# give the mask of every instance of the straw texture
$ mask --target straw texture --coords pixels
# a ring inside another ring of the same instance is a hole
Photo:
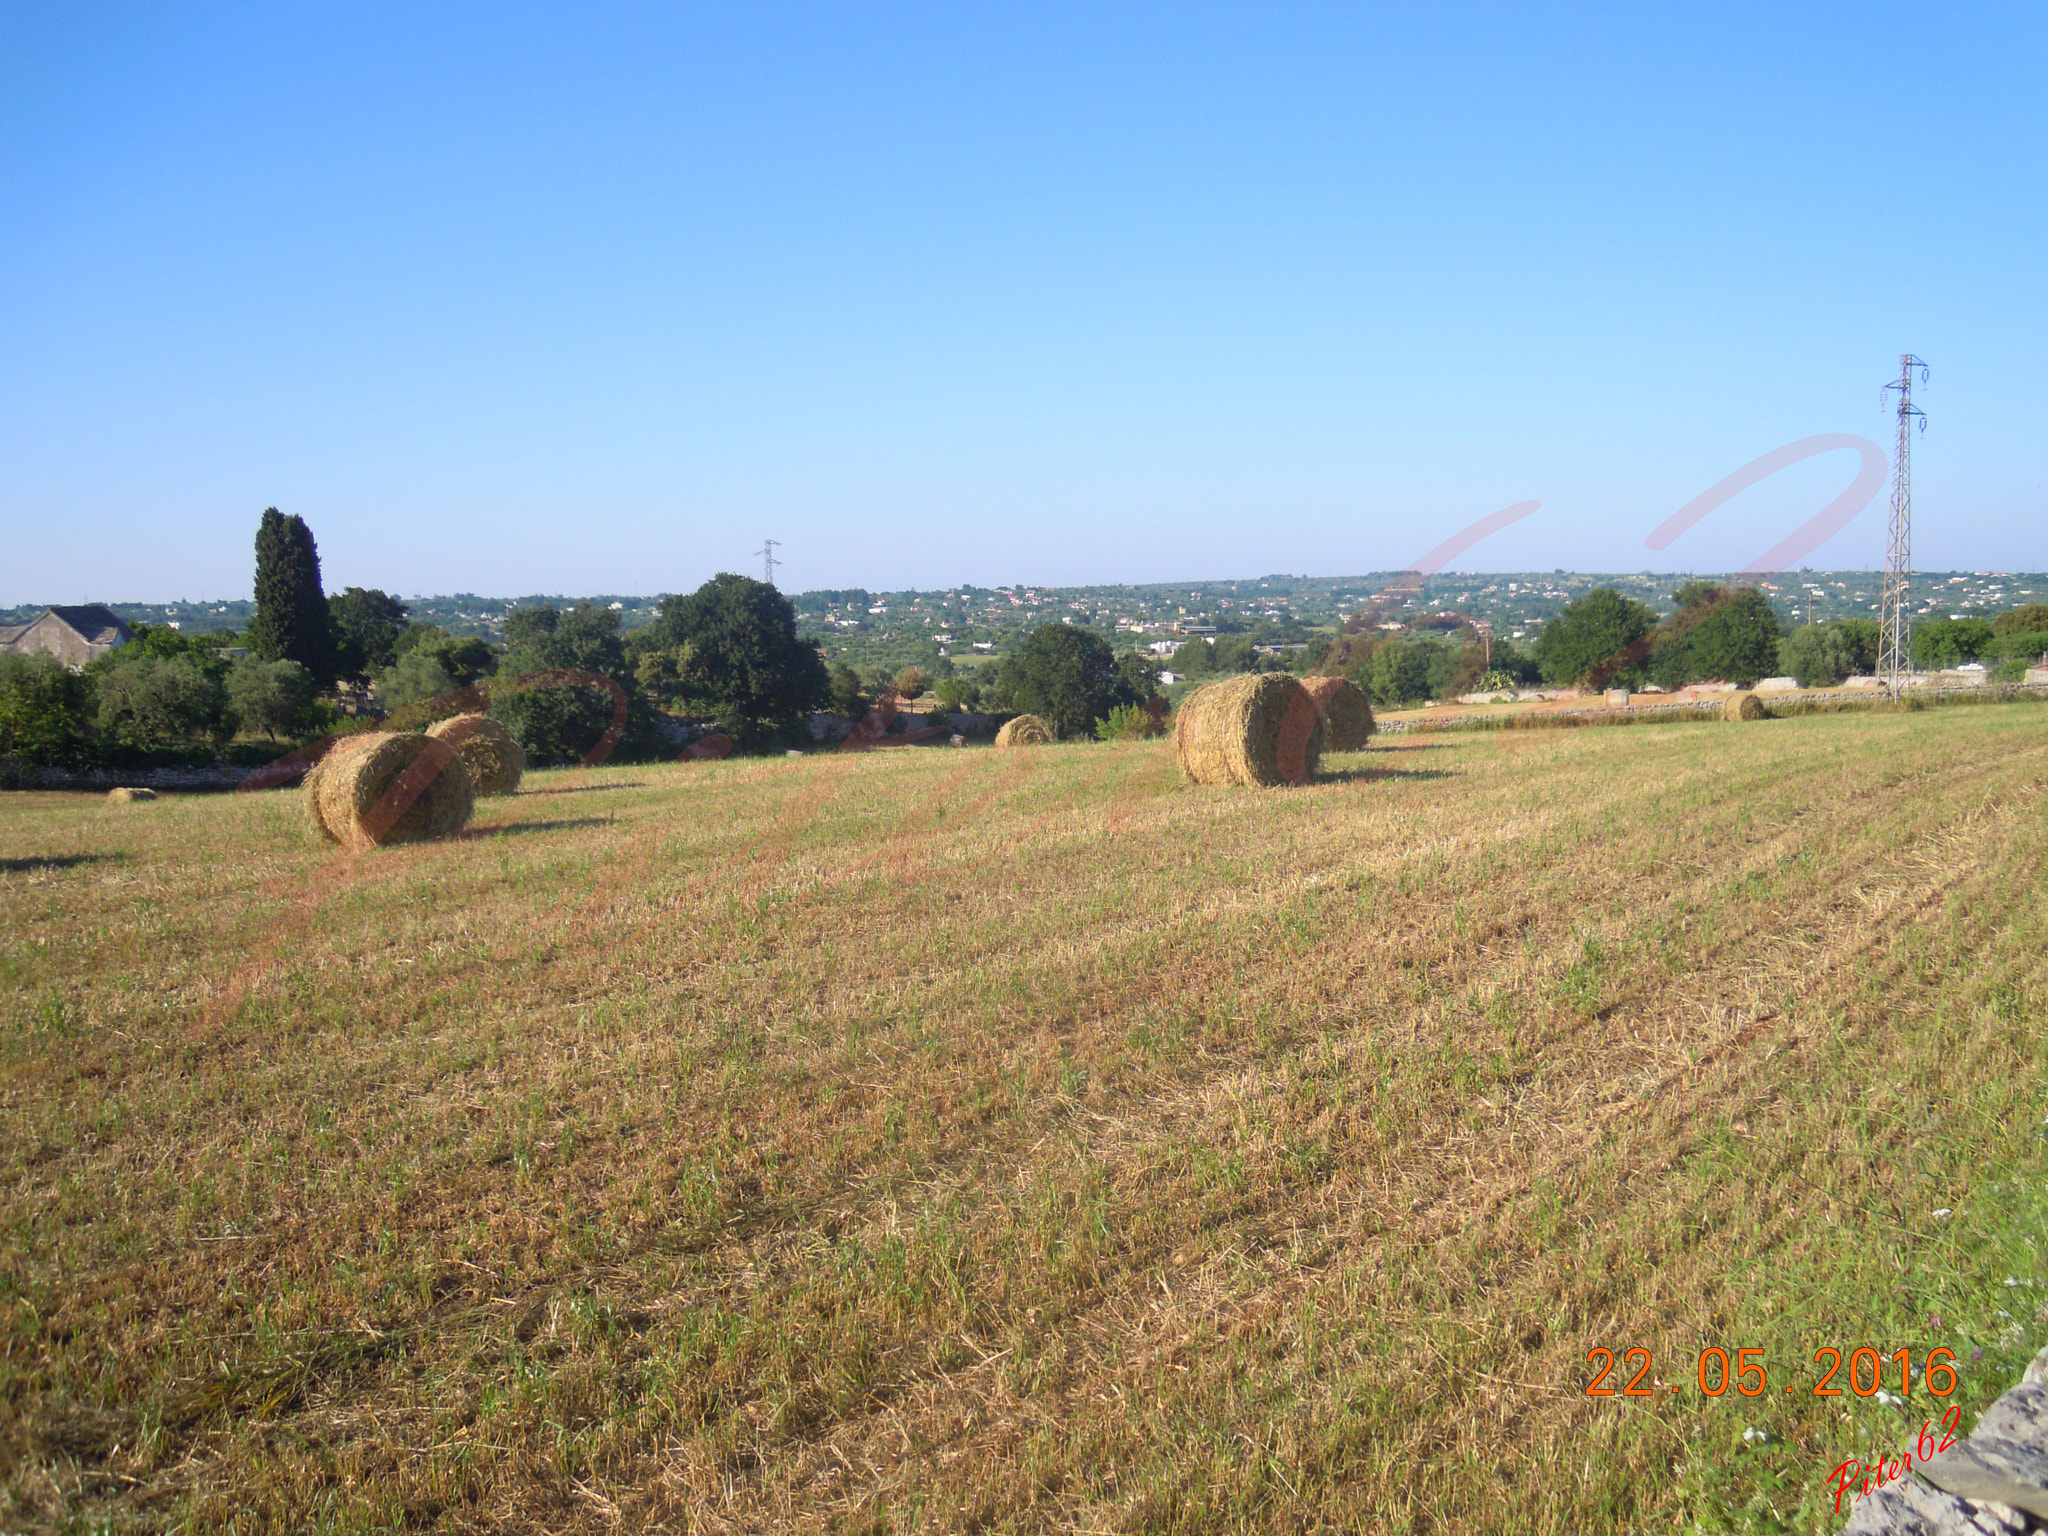
[[[994,744],[1001,748],[1022,747],[1050,744],[1055,740],[1052,731],[1042,718],[1032,713],[1015,716],[998,729]]]
[[[317,777],[309,773],[308,807],[323,835],[352,849],[427,840],[461,829],[473,815],[475,794],[470,774],[456,751],[422,734],[375,733],[349,739],[323,757]]]
[[[340,836],[328,827],[321,809],[321,783],[344,756],[359,751],[388,733],[369,732],[350,734],[331,741],[326,750],[306,771],[300,783],[301,801],[313,829],[328,842],[340,842]]]
[[[525,759],[521,744],[503,724],[484,714],[463,714],[438,721],[428,727],[427,736],[451,739],[470,774],[477,796],[507,795],[516,792],[522,779]]]
[[[1722,720],[1734,722],[1758,720],[1769,718],[1768,710],[1753,693],[1743,692],[1730,697],[1723,705]]]
[[[1175,734],[1176,754],[1184,774],[1197,784],[1269,786],[1308,782],[1315,773],[1323,746],[1323,728],[1316,706],[1299,681],[1285,673],[1249,674],[1203,687],[1189,696],[1178,710]]]
[[[1323,728],[1323,749],[1331,751],[1354,751],[1363,747],[1376,730],[1376,724],[1367,695],[1354,683],[1342,677],[1314,677],[1304,681],[1304,688],[1319,710]]]
[[[154,790],[141,787],[124,787],[111,788],[105,798],[108,803],[119,804],[155,801],[158,797]]]

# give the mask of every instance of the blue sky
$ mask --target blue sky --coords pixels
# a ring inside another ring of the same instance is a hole
[[[1710,483],[1782,443],[1826,431],[1891,440],[1877,391],[1909,349],[1933,365],[1916,465],[1918,562],[1927,569],[2048,567],[2048,198],[2048,7],[1574,7],[1058,6],[7,6],[0,34],[0,603],[246,595],[256,518],[271,503],[310,519],[329,580],[411,592],[665,591],[744,568],[765,534],[784,541],[786,587],[1101,582],[1392,568],[1510,502],[1545,504],[1459,561],[1463,569],[1714,569],[1741,566],[1830,499],[1856,469],[1848,451],[1805,462],[1743,495],[1658,556],[1643,536]],[[1812,560],[1816,566],[1881,562],[1882,498]]]

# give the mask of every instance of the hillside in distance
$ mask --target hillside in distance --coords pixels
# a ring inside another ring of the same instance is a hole
[[[1209,626],[1221,634],[1265,625],[1268,637],[1285,642],[1335,627],[1386,588],[1414,582],[1393,571],[1346,576],[1271,575],[1239,579],[1059,587],[1018,584],[922,590],[816,589],[790,594],[803,630],[819,639],[830,657],[859,667],[998,657],[1012,650],[1033,627],[1056,620],[1087,626],[1121,643],[1141,643],[1188,626]],[[1503,637],[1531,641],[1565,604],[1598,586],[1612,586],[1666,614],[1675,606],[1672,595],[1686,580],[1739,580],[1733,573],[1553,572],[1441,573],[1422,581],[1411,606],[1420,611],[1453,611],[1486,621]],[[626,631],[649,623],[659,611],[660,594],[530,595],[504,598],[458,593],[405,598],[413,619],[501,643],[505,613],[523,605],[591,602],[616,610]],[[1870,570],[1803,570],[1775,574],[1759,582],[1786,625],[1875,615],[1883,573]],[[1989,614],[2026,602],[2048,600],[2048,572],[1921,572],[1913,577],[1914,610],[1922,617]],[[186,631],[240,630],[254,614],[248,600],[109,604],[128,622],[171,623]],[[41,611],[41,604],[0,611],[0,622],[25,622]]]

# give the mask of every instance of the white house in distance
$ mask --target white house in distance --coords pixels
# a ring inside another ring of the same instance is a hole
[[[127,626],[111,609],[99,604],[51,606],[27,625],[0,625],[0,649],[20,654],[50,654],[75,670],[133,638]]]

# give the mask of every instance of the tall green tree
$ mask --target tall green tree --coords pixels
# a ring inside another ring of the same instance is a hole
[[[1043,716],[1057,737],[1065,738],[1092,732],[1095,724],[1119,706],[1141,702],[1141,695],[1119,668],[1117,658],[1109,642],[1080,626],[1055,623],[1040,626],[1029,635],[1020,650],[1002,663],[1001,686],[1013,710]]]
[[[1390,706],[1420,702],[1430,697],[1430,670],[1436,648],[1428,642],[1413,639],[1392,641],[1375,649],[1366,669],[1367,692],[1374,703]]]
[[[251,649],[261,660],[296,660],[322,686],[333,680],[329,607],[322,591],[319,558],[312,531],[299,515],[286,516],[274,507],[265,510],[256,536],[255,613],[246,636]]]
[[[1611,681],[1624,685],[1644,677],[1642,662],[1625,659],[1655,628],[1658,618],[1648,606],[1610,587],[1598,587],[1569,603],[1544,629],[1533,650],[1545,678],[1554,684],[1578,684],[1602,669]]]
[[[668,708],[712,718],[744,744],[762,741],[775,733],[798,730],[808,710],[825,708],[834,697],[826,666],[814,643],[797,635],[794,607],[774,586],[735,574],[721,572],[690,595],[662,597],[660,617],[633,636],[633,653],[659,675]]]
[[[535,672],[563,669],[594,673],[616,683],[628,694],[628,752],[642,744],[648,716],[619,633],[619,613],[585,602],[562,611],[546,605],[515,610],[504,621],[508,648],[497,673],[507,684]],[[615,701],[608,688],[592,684],[542,687],[523,692],[501,684],[496,688],[491,713],[512,729],[530,759],[538,763],[574,762],[588,753],[615,719]]]
[[[1726,588],[1713,583],[1692,582],[1673,595],[1680,606],[1653,634],[1648,670],[1653,681],[1673,688],[1708,679],[1724,679],[1748,686],[1770,673],[1778,662],[1783,633],[1779,619],[1764,594],[1755,587]]]
[[[336,676],[363,681],[375,670],[391,666],[396,658],[396,642],[407,627],[408,609],[393,596],[381,590],[351,586],[328,600],[329,622]]]

